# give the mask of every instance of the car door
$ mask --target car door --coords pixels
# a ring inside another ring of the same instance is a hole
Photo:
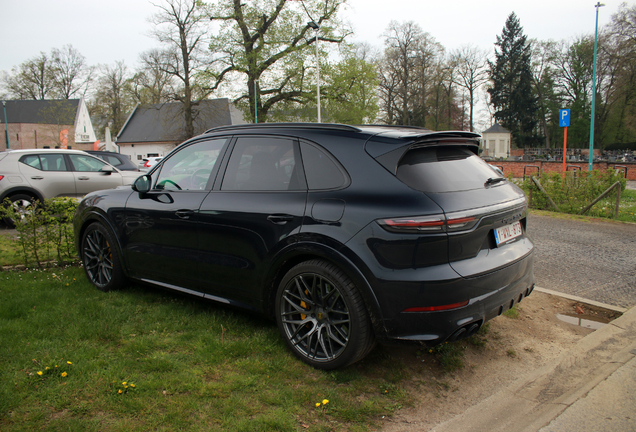
[[[61,196],[73,197],[77,196],[74,176],[71,171],[63,154],[59,153],[47,153],[45,154],[33,154],[25,155],[20,158],[19,169],[30,185],[40,191],[45,199]]]
[[[125,210],[123,234],[121,234],[124,257],[132,276],[140,279],[167,284],[173,289],[196,288],[196,284],[199,279],[200,247],[199,232],[199,206],[210,190],[218,168],[218,160],[228,139],[224,139],[203,140],[183,145],[179,151],[172,153],[152,175],[152,189],[146,193],[133,193],[128,199]]]
[[[207,195],[200,208],[201,223],[199,235],[204,263],[201,267],[202,288],[209,293],[231,298],[259,308],[262,278],[268,262],[275,253],[294,240],[293,235],[300,231],[307,193],[299,155],[298,144],[295,139],[258,136],[237,137],[226,166],[223,178],[218,180],[213,191]]]
[[[110,189],[123,185],[122,174],[103,161],[95,157],[89,155],[75,154],[66,155],[71,162],[74,177],[77,196],[81,197],[91,192],[99,190]],[[104,167],[109,167],[104,171]]]

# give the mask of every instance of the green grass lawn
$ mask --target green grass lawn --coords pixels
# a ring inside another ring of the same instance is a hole
[[[368,430],[382,415],[389,415],[408,401],[407,394],[401,386],[406,370],[383,348],[377,349],[364,361],[339,371],[327,372],[315,370],[296,359],[285,347],[273,322],[193,298],[141,286],[134,286],[118,292],[102,293],[89,284],[81,268],[72,267],[64,269],[24,272],[1,272],[0,297],[0,431],[60,430],[81,431],[115,431],[180,430],[287,431]]]

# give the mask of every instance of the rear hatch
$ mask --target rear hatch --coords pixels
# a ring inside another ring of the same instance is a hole
[[[392,231],[404,230],[415,235],[426,236],[446,232],[448,241],[448,259],[454,270],[465,278],[489,272],[515,262],[530,253],[533,247],[526,234],[527,204],[523,192],[516,186],[504,178],[501,173],[478,157],[478,135],[470,133],[429,133],[404,146],[387,151],[380,138],[376,143],[368,143],[367,150],[380,163],[406,185],[425,194],[443,209],[443,214],[436,217],[419,217],[411,215],[387,221]]]

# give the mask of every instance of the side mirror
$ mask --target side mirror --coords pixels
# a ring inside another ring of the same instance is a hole
[[[99,171],[107,175],[109,175],[116,171],[115,170],[112,166],[108,165],[104,165]]]
[[[140,193],[146,193],[150,190],[152,181],[152,179],[150,175],[145,174],[137,178],[132,185],[132,189]]]

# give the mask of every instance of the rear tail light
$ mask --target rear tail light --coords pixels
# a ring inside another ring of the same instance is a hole
[[[150,165],[150,161],[146,161],[144,164],[144,167],[148,168],[150,167],[149,163]]]
[[[378,221],[386,230],[396,232],[441,232],[445,231],[445,226],[446,222],[443,215],[435,215],[437,216],[422,217],[406,218],[386,219]]]
[[[402,218],[382,219],[377,222],[387,231],[403,233],[407,232],[416,233],[433,233],[452,232],[466,230],[470,229],[478,223],[480,218],[463,213],[464,214],[435,215],[431,216]]]
[[[5,177],[3,175],[0,175],[0,180],[1,180]]]

